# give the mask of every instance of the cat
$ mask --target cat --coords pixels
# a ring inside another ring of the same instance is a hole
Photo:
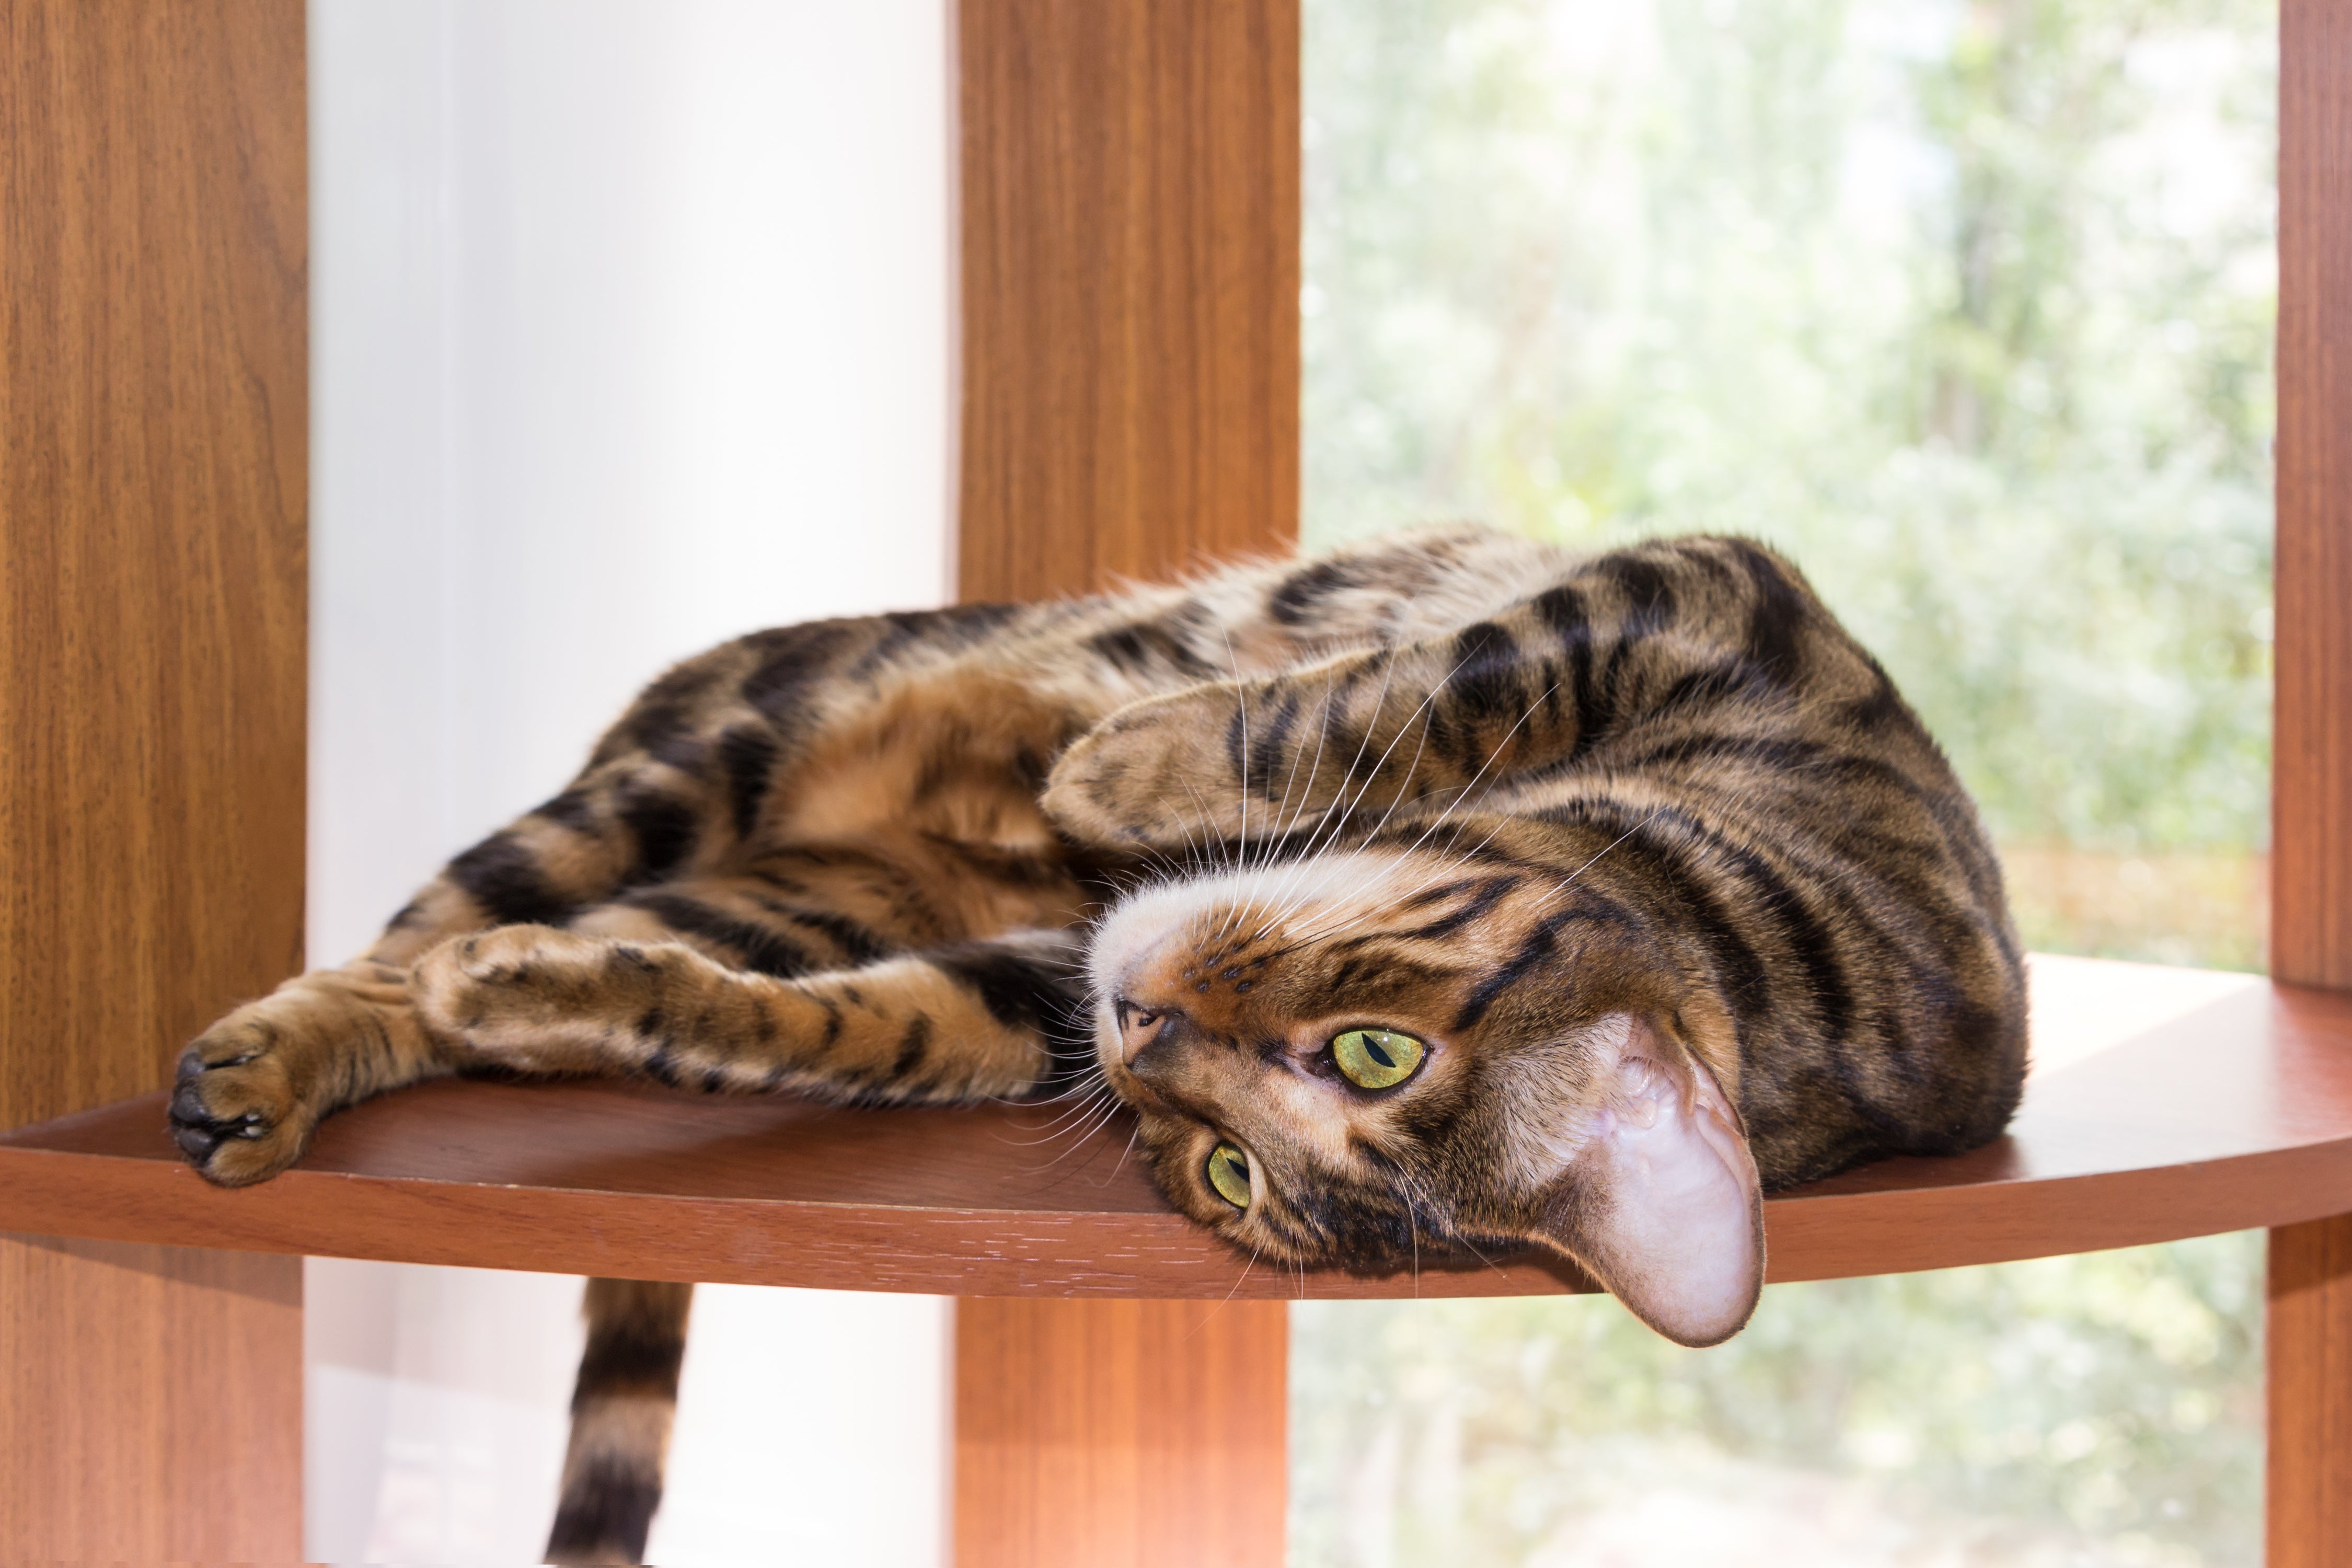
[[[1442,1247],[1536,1245],[1573,1260],[1662,1334],[1689,1345],[1718,1342],[1746,1323],[1763,1279],[1761,1194],[1889,1153],[1954,1153],[1995,1138],[2016,1108],[2024,1067],[2024,973],[1994,854],[1958,777],[1891,682],[1782,557],[1739,538],[1668,538],[1591,556],[1479,530],[1450,528],[1093,598],[829,620],[748,636],[672,668],[635,700],[563,792],[453,860],[355,963],[299,977],[222,1019],[187,1048],[170,1108],[179,1146],[208,1178],[237,1185],[283,1170],[331,1110],[420,1079],[476,1069],[635,1076],[706,1092],[785,1091],[866,1103],[933,1104],[1045,1093],[1095,1076],[1133,1110],[1155,1178],[1174,1206],[1257,1258],[1381,1271]],[[594,1282],[553,1561],[637,1561],[656,1501],[691,1287]]]

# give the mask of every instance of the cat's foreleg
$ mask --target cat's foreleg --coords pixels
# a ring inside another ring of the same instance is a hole
[[[320,1120],[331,1111],[374,1094],[456,1070],[464,1058],[417,1018],[407,983],[413,960],[440,942],[515,920],[552,921],[567,918],[643,871],[649,853],[672,860],[689,853],[710,812],[693,778],[639,758],[593,768],[573,788],[458,857],[394,919],[365,955],[339,968],[310,971],[225,1016],[195,1038],[182,1054],[169,1110],[176,1142],[204,1175],[227,1185],[270,1177],[298,1158]],[[643,824],[659,816],[667,839],[645,832]]]
[[[1822,672],[1829,640],[1810,598],[1778,561],[1743,541],[1662,541],[1599,557],[1495,615],[1440,636],[1348,654],[1261,679],[1212,682],[1134,702],[1110,714],[1062,754],[1043,799],[1058,826],[1083,843],[1176,853],[1200,840],[1257,841],[1348,826],[1368,829],[1395,809],[1450,805],[1537,769],[1570,765],[1597,743],[1637,722],[1669,721],[1677,705],[1696,711],[1725,690],[1747,691],[1764,700],[1800,685],[1868,702],[1884,683],[1858,658],[1843,691]]]
[[[714,685],[702,711],[666,706],[665,683],[657,683],[614,728],[585,771],[557,796],[457,857],[398,913],[365,954],[344,966],[310,972],[236,1009],[200,1034],[183,1053],[169,1111],[176,1142],[205,1176],[230,1185],[265,1179],[294,1162],[324,1114],[373,1094],[452,1071],[462,1063],[416,1016],[407,987],[408,969],[417,956],[452,937],[517,921],[560,921],[623,889],[732,846],[758,765],[773,771],[780,749],[761,719]],[[679,669],[690,675],[740,655],[733,645]]]
[[[305,973],[217,1021],[184,1051],[169,1112],[175,1140],[185,1155],[208,1179],[238,1185],[274,1175],[299,1157],[319,1119],[331,1110],[384,1089],[451,1071],[439,1046],[423,1030],[409,1002],[406,970],[362,959],[341,969]]]
[[[426,954],[415,967],[411,987],[426,1025],[478,1060],[531,1073],[639,1076],[708,1092],[797,1091],[829,1099],[902,1103],[950,1103],[1030,1092],[1091,1059],[1079,935],[1061,931],[1026,931],[891,958],[861,967],[784,979],[727,967],[681,944],[610,940],[523,925],[457,939]]]
[[[1212,683],[1134,703],[1110,715],[1064,753],[1042,801],[1059,826],[1082,843],[1175,853],[1208,841],[1255,843],[1287,837],[1339,837],[1345,824],[1367,829],[1401,807],[1462,799],[1534,751],[1572,744],[1572,720],[1541,659],[1493,622],[1457,637],[1346,654],[1271,678]]]

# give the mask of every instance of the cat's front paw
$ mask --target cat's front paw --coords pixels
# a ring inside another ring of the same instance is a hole
[[[363,959],[343,969],[315,971],[287,982],[270,995],[236,1009],[200,1035],[182,1055],[168,1112],[174,1142],[203,1175],[224,1185],[243,1185],[270,1177],[296,1162],[324,1114],[367,1095],[447,1070],[416,1026],[402,969]]]
[[[1083,842],[1175,853],[1216,843],[1263,840],[1314,827],[1335,807],[1357,805],[1365,764],[1377,775],[1389,760],[1354,714],[1363,660],[1360,656],[1333,661],[1306,675],[1210,684],[1136,702],[1111,714],[1065,752],[1053,771],[1041,804],[1064,830]]]
[[[304,1105],[286,1051],[282,1027],[266,1016],[267,1001],[232,1013],[192,1043],[182,1055],[168,1112],[175,1143],[202,1174],[221,1185],[241,1185],[267,1179],[292,1163],[305,1146],[318,1117]]]
[[[1063,753],[1053,771],[1040,803],[1058,826],[1079,841],[1107,846],[1171,850],[1241,838],[1265,816],[1265,802],[1246,795],[1244,784],[1260,786],[1263,745],[1244,746],[1239,734],[1249,726],[1242,689],[1222,683],[1136,702],[1110,715]]]

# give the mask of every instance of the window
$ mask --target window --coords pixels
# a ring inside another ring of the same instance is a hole
[[[1439,0],[1307,4],[1306,530],[1309,542],[1456,515],[1598,546],[1657,530],[1731,529],[1785,547],[1892,671],[1951,752],[2000,840],[2028,942],[2048,951],[2252,970],[2262,963],[2268,761],[2276,12],[2263,4],[2153,0]],[[1295,1550],[1299,1562],[1679,1563],[1705,1545],[1786,1538],[1792,1563],[2253,1563],[2260,1553],[2259,1240],[2243,1237],[1947,1274],[1776,1288],[1748,1337],[1696,1356],[1655,1342],[1609,1303],[1319,1304],[1297,1310]],[[1795,1514],[1844,1522],[1792,1533]]]

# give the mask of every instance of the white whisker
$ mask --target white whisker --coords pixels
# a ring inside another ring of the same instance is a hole
[[[1427,827],[1408,851],[1418,849],[1470,795],[1499,757],[1502,751],[1538,709],[1556,692],[1561,683],[1557,681],[1531,702],[1501,739],[1497,742],[1469,783],[1462,787],[1454,801]]]
[[[1131,1155],[1141,1131],[1141,1122],[1139,1117],[1111,1173],[1100,1185],[1107,1187],[1122,1171],[1127,1159]]]
[[[1493,747],[1473,778],[1459,789],[1454,798],[1402,854],[1410,857],[1419,851],[1476,787],[1513,738],[1536,710],[1560,688],[1557,681],[1527,706],[1518,718]],[[1440,865],[1424,877],[1417,886],[1391,894],[1386,901],[1391,908],[1420,894],[1454,868],[1450,865]],[[1325,940],[1370,917],[1367,910],[1336,930],[1316,931],[1296,939],[1302,941]],[[1476,847],[1482,849],[1504,824],[1498,821]],[[1373,830],[1375,837],[1395,809],[1392,802],[1390,814],[1384,814],[1381,826]]]
[[[1072,1155],[1096,1147],[1092,1138],[1125,1107],[1114,1095],[1094,1120],[1076,1132],[1071,1147],[1041,1168],[1041,1172],[1050,1170]]]
[[[1666,807],[1664,803],[1659,803],[1642,820],[1633,825],[1580,866],[1552,889],[1546,897],[1556,897],[1566,892],[1582,875],[1605,856],[1656,818]]]
[[[1220,629],[1233,669],[1239,721],[1241,729],[1240,774],[1237,796],[1240,816],[1239,840],[1245,849],[1248,840],[1248,770],[1250,749],[1246,691],[1243,685],[1237,658],[1228,631],[1221,626]]]
[[[1310,837],[1309,844],[1300,856],[1303,859],[1320,853],[1335,841],[1337,833],[1362,803],[1398,744],[1468,660],[1466,655],[1435,684],[1406,719],[1360,787],[1354,799],[1339,808],[1338,802],[1324,829]],[[1398,790],[1371,835],[1377,835],[1406,797],[1406,790],[1425,750],[1429,728],[1425,722],[1420,725],[1420,738]],[[1298,908],[1303,900],[1298,900],[1279,910],[1261,927],[1261,932],[1269,930]],[[1319,846],[1315,840],[1327,833],[1330,836]]]

